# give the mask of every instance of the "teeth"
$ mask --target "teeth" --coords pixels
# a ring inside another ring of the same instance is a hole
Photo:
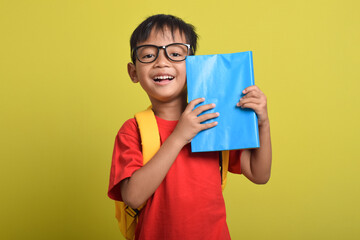
[[[167,79],[171,80],[175,77],[169,76],[157,76],[153,79],[158,80],[162,80]]]

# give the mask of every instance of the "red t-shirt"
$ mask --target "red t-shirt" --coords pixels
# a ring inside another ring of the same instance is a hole
[[[219,166],[219,152],[192,153],[188,143],[180,152],[163,181],[141,211],[136,231],[136,239],[165,239],[169,240],[176,239],[196,239],[217,240],[230,239],[226,218],[225,205],[222,193]],[[120,129],[116,137],[112,162],[108,195],[112,199],[121,201],[120,182],[124,179],[130,177],[135,171],[143,166],[140,135],[135,119],[128,119]],[[169,121],[156,117],[159,129],[161,143],[163,143],[176,127],[177,121]],[[241,151],[231,151],[229,171],[240,174],[240,161]]]

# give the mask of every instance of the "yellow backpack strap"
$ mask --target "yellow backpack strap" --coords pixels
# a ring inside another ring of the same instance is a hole
[[[115,214],[118,221],[118,225],[121,233],[122,233],[126,240],[132,240],[135,238],[135,234],[136,226],[138,221],[137,217],[134,216],[129,214],[128,209],[131,209],[124,202],[120,201],[115,201]]]
[[[226,185],[227,175],[229,164],[229,151],[222,151],[220,155],[221,159],[221,169],[222,185],[222,189],[223,191]]]
[[[156,119],[154,114],[150,106],[147,110],[135,114],[135,118],[137,122],[140,133],[142,146],[143,162],[144,165],[153,157],[160,147],[160,138]],[[135,237],[135,233],[136,227],[138,220],[138,212],[143,208],[144,204],[137,209],[133,209],[127,206],[124,202],[120,201],[115,201],[116,216],[120,230],[124,237],[128,240],[133,240]]]
[[[143,162],[144,165],[152,158],[159,149],[160,147],[160,136],[159,134],[157,122],[154,113],[151,108],[151,106],[146,110],[135,114],[135,118],[138,124],[139,129],[141,137],[142,146]]]

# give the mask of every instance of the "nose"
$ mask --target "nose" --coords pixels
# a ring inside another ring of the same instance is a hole
[[[169,66],[170,62],[170,61],[167,56],[165,50],[166,49],[160,49],[159,52],[157,59],[155,61],[155,66],[160,67],[164,67]]]

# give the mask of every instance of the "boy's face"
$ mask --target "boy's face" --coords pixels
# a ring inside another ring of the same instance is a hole
[[[148,95],[154,105],[154,101],[169,102],[179,98],[186,98],[186,66],[185,61],[176,62],[172,61],[167,57],[164,49],[160,49],[157,59],[151,63],[141,63],[136,58],[136,64],[130,63],[128,65],[128,72],[130,77],[134,83],[140,82],[141,85]],[[149,44],[159,46],[165,46],[172,43],[186,43],[186,38],[177,30],[172,34],[169,28],[165,28],[162,30],[153,29],[150,34],[147,40],[138,44],[137,46]]]

